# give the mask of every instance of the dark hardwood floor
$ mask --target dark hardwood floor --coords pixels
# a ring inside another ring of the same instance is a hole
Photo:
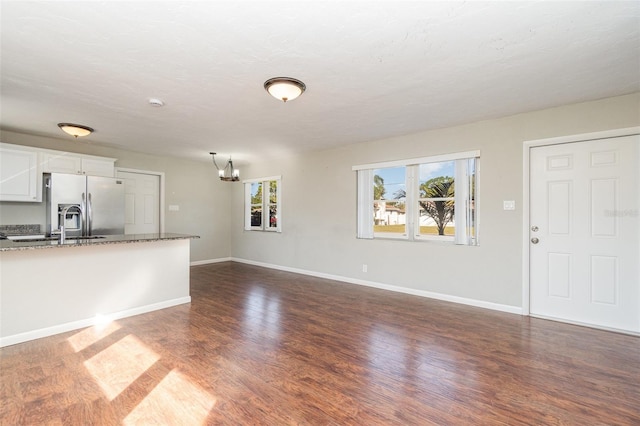
[[[430,425],[640,425],[640,338],[636,337],[514,315],[234,263],[192,267],[192,303],[1,349],[0,425],[226,424],[231,425]]]

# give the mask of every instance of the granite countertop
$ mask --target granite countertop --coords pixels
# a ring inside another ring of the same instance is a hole
[[[0,240],[0,251],[14,251],[40,249],[63,248],[85,246],[90,246],[111,244],[134,243],[148,242],[170,240],[193,239],[201,238],[199,236],[173,233],[161,233],[159,234],[141,234],[119,235],[108,235],[103,238],[81,239],[69,239],[63,244],[59,244],[57,239],[52,240],[40,241]]]

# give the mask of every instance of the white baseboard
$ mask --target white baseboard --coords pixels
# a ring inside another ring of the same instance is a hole
[[[190,262],[190,266],[196,266],[223,262],[232,261],[232,257],[228,257],[224,258],[211,259],[195,261]]]
[[[522,308],[517,306],[505,305],[479,300],[450,295],[403,287],[376,282],[335,275],[295,268],[254,261],[240,258],[231,257],[229,260],[242,263],[273,269],[296,273],[322,278],[339,281],[397,292],[440,300],[494,310],[514,314],[522,315]]]
[[[109,314],[102,314],[99,316],[71,322],[18,334],[0,338],[0,347],[8,346],[32,340],[91,326],[110,321],[137,315],[191,302],[191,297],[188,296],[156,303]]]
[[[583,327],[587,327],[606,331],[624,334],[640,337],[640,332],[638,331],[615,328],[600,325],[569,320],[562,318],[537,314],[530,314],[531,318],[536,318],[553,321],[565,323]]]

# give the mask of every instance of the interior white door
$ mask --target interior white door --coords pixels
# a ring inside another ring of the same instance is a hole
[[[533,315],[607,328],[636,332],[640,332],[640,219],[639,198],[640,135],[530,148],[530,311]]]
[[[160,176],[158,175],[124,171],[117,171],[117,177],[125,180],[125,234],[137,234],[160,233]]]

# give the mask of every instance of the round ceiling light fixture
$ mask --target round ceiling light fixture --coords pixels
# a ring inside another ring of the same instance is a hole
[[[275,98],[284,102],[285,102],[298,98],[306,89],[306,85],[301,81],[294,78],[286,77],[277,77],[266,80],[263,87]]]
[[[58,127],[63,131],[68,134],[74,136],[75,138],[82,137],[86,136],[94,132],[94,129],[87,126],[69,123],[58,123]]]

